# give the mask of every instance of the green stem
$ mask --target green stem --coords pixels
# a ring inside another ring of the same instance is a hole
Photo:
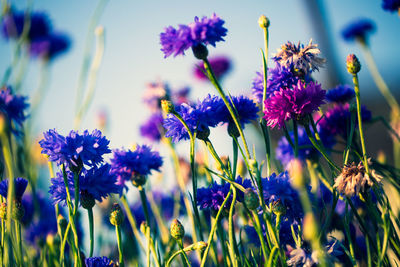
[[[18,260],[19,264],[24,265],[23,262],[23,252],[22,247],[21,230],[21,225],[19,221],[14,221],[16,230],[16,239],[18,251]]]
[[[238,251],[234,236],[234,231],[233,216],[234,208],[237,196],[237,192],[236,188],[232,185],[233,196],[232,201],[229,212],[228,227],[229,235],[228,233],[229,239],[229,246],[231,257],[232,265],[236,267],[238,266],[239,258],[239,251]]]
[[[143,209],[145,216],[146,221],[148,226],[150,227],[150,221],[148,205],[146,195],[145,190],[143,186],[138,186],[139,194],[140,192],[140,197],[142,204]]]
[[[229,191],[216,215],[214,223],[212,226],[208,239],[206,248],[203,255],[201,262],[200,267],[204,267],[206,262],[207,257],[209,252],[210,246],[211,243],[217,227],[217,223],[228,200],[231,194],[231,191]],[[232,188],[232,185],[231,186]]]
[[[121,230],[120,226],[118,225],[115,226],[115,227],[117,239],[119,255],[119,265],[120,267],[124,267],[124,261],[122,245]]]
[[[263,233],[261,225],[260,220],[257,213],[255,211],[251,211],[253,216],[252,217],[254,221],[255,224],[254,225],[258,236],[260,241],[263,254],[264,258],[264,262],[267,262],[268,260],[268,255],[267,246]]]
[[[229,112],[236,126],[239,133],[242,138],[245,149],[246,155],[248,159],[251,159],[251,157],[247,143],[241,125],[237,116],[233,109],[231,104],[228,100],[214,73],[208,60],[209,59],[205,59],[203,60],[205,69],[211,82],[215,87],[220,95],[220,96],[228,109]]]
[[[182,252],[181,255],[182,257],[182,261],[184,265],[184,267],[190,267],[191,265],[189,261],[185,251],[184,250],[182,240],[180,239],[181,240],[177,240],[177,243],[179,247]]]
[[[359,83],[357,74],[353,74],[353,80],[356,98],[357,108],[357,114],[359,130],[362,149],[364,166],[367,174],[368,173],[369,175],[369,169],[366,152],[364,135],[362,125],[361,106],[360,94]]]
[[[294,139],[294,154],[295,158],[298,158],[299,154],[298,143],[298,131],[297,122],[294,118],[292,121],[293,121],[293,125]]]
[[[142,249],[144,252],[145,250],[145,248],[142,242],[141,241],[141,237],[138,230],[135,218],[134,217],[126,199],[125,195],[124,194],[121,198],[121,201],[125,209],[125,213],[127,214],[128,220],[130,223],[132,231],[139,245]]]
[[[91,257],[93,256],[94,244],[94,230],[93,213],[93,209],[91,208],[87,210],[88,212],[89,227],[90,235],[90,250],[89,257]]]

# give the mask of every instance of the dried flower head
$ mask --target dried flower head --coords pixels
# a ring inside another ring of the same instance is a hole
[[[338,191],[339,193],[348,197],[352,197],[357,195],[361,192],[365,192],[368,188],[373,186],[374,181],[379,184],[383,177],[376,173],[375,170],[370,170],[370,174],[366,173],[365,167],[361,161],[357,166],[354,162],[344,166],[340,175],[336,178],[334,186]],[[370,159],[368,161],[369,166],[371,164]]]

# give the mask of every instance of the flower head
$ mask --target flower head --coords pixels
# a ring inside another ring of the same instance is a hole
[[[355,97],[355,93],[353,88],[347,85],[338,85],[338,86],[334,88],[327,91],[326,94],[326,98],[328,102],[335,103],[344,103],[348,102],[354,98]]]
[[[147,121],[140,126],[140,134],[150,140],[154,142],[156,142],[160,141],[165,131],[162,125],[163,123],[163,118],[162,114],[158,113],[153,113]]]
[[[134,181],[135,179],[144,178],[148,175],[154,170],[159,171],[162,165],[163,161],[158,152],[152,151],[150,147],[145,145],[137,146],[135,150],[113,150],[113,157],[111,160],[112,172],[117,176],[119,185],[123,186],[125,182],[130,180]]]
[[[217,78],[219,79],[226,75],[230,70],[232,66],[232,62],[231,62],[230,58],[223,56],[218,56],[209,59],[209,62],[214,73]],[[193,72],[194,72],[194,76],[199,80],[206,80],[207,82],[208,78],[204,73],[205,73],[205,69],[203,65],[199,64],[200,65],[195,65]]]
[[[206,17],[199,18],[195,16],[194,22],[187,25],[179,25],[177,29],[171,26],[167,27],[164,32],[160,34],[160,42],[162,46],[162,50],[165,56],[165,57],[181,55],[188,49],[199,44],[216,46],[216,42],[224,41],[223,37],[226,36],[227,29],[223,27],[224,21],[215,14],[213,14],[210,18]]]
[[[298,120],[299,119],[318,110],[320,105],[324,104],[325,90],[322,90],[321,85],[317,83],[311,82],[306,85],[300,81],[293,88],[293,90],[283,89],[279,91],[275,91],[273,96],[265,100],[265,104],[264,117],[268,126],[272,127],[278,126],[279,129],[284,126],[285,121],[292,119]]]
[[[305,76],[311,72],[317,70],[324,65],[325,59],[319,56],[320,52],[317,44],[312,44],[312,40],[310,40],[309,44],[305,46],[299,42],[297,45],[290,42],[288,42],[282,46],[275,55],[273,59],[276,63],[289,69],[295,73],[301,76]]]
[[[91,198],[100,202],[105,198],[114,192],[116,194],[121,192],[121,186],[117,185],[117,177],[111,171],[111,167],[109,164],[105,164],[99,167],[95,166],[87,170],[83,169],[79,177],[79,187],[81,198],[83,194],[87,198]],[[55,178],[52,178],[50,187],[49,192],[52,196],[54,204],[55,203],[65,202],[67,197],[65,185],[62,172],[58,172]],[[71,171],[66,171],[67,175],[68,186],[72,199],[74,196],[74,175]]]
[[[400,7],[400,0],[383,0],[382,3],[382,8],[387,11],[392,12],[398,11]]]
[[[28,184],[28,182],[26,179],[22,178],[18,177],[20,178],[15,178],[14,180],[15,196],[18,201],[21,201],[24,193]],[[5,198],[7,198],[9,183],[9,179],[7,179],[0,182],[0,195],[4,197]]]
[[[88,267],[109,267],[114,266],[114,265],[113,261],[108,258],[104,256],[102,257],[90,257],[85,259],[85,265]]]
[[[347,197],[352,197],[357,195],[361,192],[365,192],[369,188],[373,186],[374,182],[379,184],[383,177],[377,174],[375,170],[370,170],[370,174],[366,173],[365,167],[361,161],[357,166],[353,161],[352,163],[343,167],[341,174],[337,177],[335,181],[334,188],[337,188],[338,192],[343,195]],[[367,163],[370,165],[370,161]]]
[[[236,110],[239,121],[244,128],[244,124],[245,125],[258,118],[259,107],[257,105],[252,99],[243,95],[233,96],[231,97],[233,98],[227,97],[230,104],[234,107],[234,111]],[[219,99],[219,105],[218,114],[219,120],[223,123],[233,123],[232,117],[230,114],[228,109],[220,97]]]
[[[375,29],[375,24],[370,19],[364,18],[360,18],[348,23],[348,25],[342,29],[342,37],[343,37],[345,41],[353,41],[357,39],[363,42],[367,41],[368,34],[372,33]]]
[[[27,117],[24,111],[30,106],[27,102],[27,97],[22,96],[13,94],[11,87],[3,87],[0,91],[0,113],[6,114],[5,115],[11,124],[12,121],[15,125],[11,125],[14,132],[18,134],[18,130],[14,126],[21,126]]]
[[[197,194],[198,192],[197,204],[202,210],[207,209],[211,209],[212,212],[218,212],[230,189],[230,184],[228,183],[221,185],[214,182],[207,188],[199,188]],[[243,180],[240,176],[234,182],[241,184],[245,188],[251,187],[251,181],[247,179]],[[244,197],[244,192],[238,191],[237,201],[242,202]],[[225,209],[228,210],[232,202],[232,195],[225,205]]]
[[[95,130],[90,133],[86,130],[81,134],[77,131],[71,131],[68,136],[65,137],[57,133],[57,131],[51,129],[44,133],[44,138],[39,143],[42,149],[42,154],[45,154],[49,156],[49,160],[57,163],[58,165],[65,164],[70,167],[81,167],[81,165],[95,166],[103,161],[103,155],[112,151],[108,148],[109,141],[101,133],[99,130]]]
[[[20,37],[24,29],[25,21],[28,17],[26,13],[18,11],[11,10],[11,12],[6,14],[3,18],[1,24],[1,29],[3,36],[7,39],[16,39]],[[29,31],[27,37],[29,41],[48,35],[51,30],[51,26],[49,17],[46,13],[34,11],[29,14]]]
[[[47,60],[51,60],[68,50],[71,42],[69,37],[65,34],[61,33],[53,33],[46,36],[35,39],[30,43],[30,54],[34,57],[38,57]]]

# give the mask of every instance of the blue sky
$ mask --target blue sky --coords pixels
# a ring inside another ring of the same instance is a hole
[[[188,85],[193,88],[193,97],[197,98],[216,91],[207,84],[196,82],[192,76],[192,67],[196,62],[190,52],[184,57],[164,59],[159,44],[159,33],[168,25],[186,24],[192,21],[194,16],[209,16],[214,12],[225,20],[228,31],[226,42],[217,44],[217,48],[210,48],[210,55],[228,55],[233,59],[234,69],[224,82],[225,87],[234,94],[250,92],[252,78],[261,67],[260,48],[264,46],[262,32],[257,23],[258,17],[263,14],[271,19],[270,36],[270,53],[274,53],[279,46],[287,41],[307,43],[311,37],[315,43],[319,43],[313,22],[314,15],[307,11],[306,0],[235,1],[160,1],[133,1],[111,0],[108,4],[99,23],[105,28],[106,45],[103,63],[99,73],[97,87],[94,100],[82,128],[93,129],[96,111],[103,107],[108,110],[111,124],[108,135],[114,147],[142,141],[139,136],[139,124],[145,120],[148,114],[140,100],[146,83],[159,79],[170,83],[173,88]],[[44,10],[50,14],[54,28],[70,33],[73,43],[69,53],[57,59],[52,65],[50,87],[41,110],[38,131],[55,128],[65,133],[73,127],[73,114],[77,83],[81,64],[88,25],[98,1],[66,1],[36,0],[33,5],[34,10]],[[400,81],[398,68],[400,56],[398,52],[400,19],[398,15],[385,12],[380,8],[381,0],[355,0],[351,1],[337,0],[335,1],[321,1],[325,6],[324,19],[330,22],[330,33],[337,55],[337,61],[341,64],[341,75],[345,78],[344,82],[350,83],[350,77],[345,71],[345,58],[348,53],[356,53],[363,60],[360,51],[356,45],[343,42],[340,37],[340,29],[354,18],[365,17],[373,19],[378,27],[371,39],[372,49],[379,68],[390,87],[399,87]],[[23,88],[25,94],[29,94],[37,87],[40,64],[35,61],[30,61],[29,74],[25,80]],[[377,89],[373,84],[367,69],[363,67],[360,77],[363,96],[376,96],[380,99]],[[6,41],[0,40],[0,73],[4,73],[11,60],[11,47]],[[324,69],[315,77],[327,88],[325,75],[333,70]],[[16,7],[25,8],[19,0]]]

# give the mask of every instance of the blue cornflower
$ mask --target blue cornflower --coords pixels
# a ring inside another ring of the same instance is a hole
[[[24,233],[25,235],[25,240],[30,244],[35,245],[39,243],[38,240],[40,240],[44,241],[48,234],[53,234],[53,235],[57,234],[57,221],[55,215],[54,217],[55,211],[54,213],[41,216],[40,220],[38,220],[26,226]]]
[[[105,164],[99,167],[95,166],[87,170],[83,169],[79,177],[79,186],[80,194],[90,197],[100,202],[109,195],[113,193],[120,193],[122,188],[117,184],[117,177],[111,171],[111,167],[109,164]],[[57,172],[56,177],[51,179],[51,185],[49,191],[53,198],[53,202],[56,203],[62,202],[66,203],[67,195],[64,181],[62,172]],[[67,175],[68,185],[70,193],[72,198],[74,198],[74,175],[71,171],[66,171]]]
[[[336,105],[325,112],[323,118],[321,118],[318,124],[323,134],[327,136],[330,135],[334,136],[339,135],[343,137],[346,141],[348,135],[350,131],[351,121],[351,117],[350,106],[348,103],[343,105]],[[363,122],[367,122],[370,121],[372,116],[370,111],[363,105],[361,107],[361,117]],[[355,118],[355,124],[354,126],[358,125],[356,114],[354,114]]]
[[[164,57],[183,55],[186,50],[194,46],[199,44],[216,46],[216,42],[224,41],[223,37],[226,36],[227,29],[223,27],[224,21],[214,14],[210,18],[204,17],[201,18],[195,17],[194,22],[188,25],[179,25],[177,29],[171,26],[167,27],[164,32],[160,34],[160,42],[162,46],[162,50],[165,56]]]
[[[1,24],[1,30],[4,38],[9,39],[16,39],[20,37],[22,33],[24,28],[25,20],[27,17],[25,12],[11,10],[11,12],[4,15]],[[28,41],[48,35],[51,30],[51,26],[50,21],[47,14],[42,12],[31,12],[29,15],[30,22],[29,23],[29,31],[27,35]]]
[[[299,82],[299,78],[292,73],[289,69],[278,64],[276,64],[276,67],[268,70],[268,77],[267,84],[266,99],[273,95],[273,92],[281,89],[282,88],[291,88]],[[264,76],[262,72],[256,72],[256,76],[253,80],[252,92],[254,97],[256,98],[259,103],[261,103],[263,99],[263,93],[264,87],[263,82]]]
[[[242,127],[254,120],[256,120],[258,117],[259,108],[255,102],[247,96],[240,95],[238,96],[232,96],[232,100],[227,96],[228,100],[237,112],[237,115]],[[230,114],[228,109],[220,97],[219,102],[220,107],[218,109],[218,113],[217,115],[219,120],[223,123],[230,123],[228,124],[234,123],[231,115]]]
[[[13,94],[11,87],[3,87],[0,91],[0,113],[4,113],[8,120],[16,125],[11,125],[13,132],[19,133],[15,126],[21,127],[23,123],[27,117],[24,111],[30,106],[27,102],[27,97],[22,96]]]
[[[287,68],[290,69],[293,73],[302,77],[306,76],[315,70],[319,70],[320,67],[324,66],[325,61],[326,60],[319,56],[320,52],[317,44],[312,44],[312,40],[310,40],[309,44],[305,46],[299,42],[297,45],[290,42],[282,45],[281,47],[272,59],[278,64]]]
[[[15,178],[14,180],[15,196],[16,200],[21,201],[24,193],[28,184],[28,182],[26,179],[22,178],[18,177],[20,178]],[[4,197],[5,198],[7,198],[8,189],[9,183],[9,179],[7,179],[0,182],[0,195]]]
[[[399,10],[400,8],[400,0],[383,0],[382,3],[382,8],[387,11],[394,12]]]
[[[209,127],[214,127],[218,125],[221,121],[220,109],[221,107],[221,101],[220,97],[208,95],[206,98],[201,101],[198,101],[195,105],[181,104],[180,106],[176,107],[176,111],[183,119],[185,121],[191,132],[197,131],[197,133],[208,132]],[[184,140],[189,139],[189,135],[186,129],[182,123],[172,114],[168,114],[166,119],[164,121],[164,127],[166,131],[165,137],[172,137],[172,142],[177,142],[183,139]]]
[[[313,146],[306,133],[304,128],[300,127],[298,129],[298,144],[299,148],[298,151],[299,155],[298,158],[304,161],[307,159],[317,159],[320,155],[317,149]],[[276,153],[276,158],[286,167],[294,157],[294,150],[286,138],[287,137],[282,137],[278,142],[275,153]],[[335,143],[334,137],[330,135],[325,135],[323,131],[319,131],[319,134],[323,143],[326,148],[332,148]],[[294,135],[293,131],[289,131],[289,135],[294,145]]]
[[[335,103],[344,103],[348,102],[354,98],[355,96],[355,92],[353,88],[347,85],[338,85],[338,86],[334,88],[327,91],[326,95],[326,99],[328,102]]]
[[[209,209],[216,214],[220,208],[228,193],[230,189],[230,184],[226,183],[221,185],[214,182],[207,188],[199,188],[197,192],[197,205],[202,209]],[[243,180],[239,175],[235,182],[241,185],[245,188],[251,188],[251,181],[248,179]],[[237,190],[238,194],[237,195],[237,201],[242,203],[244,195],[240,190]],[[232,195],[226,203],[225,208],[227,212],[232,202]]]
[[[140,126],[140,134],[144,137],[145,137],[154,142],[156,142],[160,141],[165,131],[162,124],[163,124],[163,117],[161,113],[157,112],[157,113],[152,114],[148,120]]]
[[[35,39],[30,43],[30,54],[34,57],[38,57],[47,60],[51,60],[61,54],[65,52],[69,49],[71,42],[70,38],[66,34],[60,33],[53,33],[46,36]]]
[[[39,143],[42,149],[42,154],[48,155],[50,161],[56,162],[58,165],[65,164],[70,167],[82,167],[82,165],[94,166],[102,162],[103,162],[103,155],[112,151],[108,148],[109,141],[101,133],[99,130],[93,130],[91,134],[86,130],[81,134],[77,131],[71,131],[68,136],[65,137],[57,133],[55,129],[51,129],[44,133],[44,138]]]
[[[108,258],[104,256],[102,257],[93,257],[87,258],[85,259],[85,263],[87,267],[107,267],[114,266],[114,265],[113,261]]]
[[[359,41],[366,42],[367,40],[368,34],[373,32],[374,30],[375,32],[375,25],[372,20],[365,18],[360,18],[358,19],[353,21],[348,24],[342,31],[342,37],[343,37],[345,41],[352,41],[356,39],[361,40]]]
[[[134,151],[128,150],[113,150],[113,157],[111,160],[111,166],[112,171],[117,177],[119,185],[123,186],[125,182],[131,180],[136,183],[142,182],[145,183],[145,179],[147,175],[151,174],[152,170],[159,171],[163,163],[163,161],[158,152],[152,151],[150,147],[145,145],[137,146]]]
[[[303,216],[303,212],[298,193],[292,186],[288,172],[283,172],[278,175],[274,173],[269,177],[262,179],[263,193],[266,205],[273,205],[278,202],[286,208],[285,217],[290,218],[297,219],[301,219]]]

